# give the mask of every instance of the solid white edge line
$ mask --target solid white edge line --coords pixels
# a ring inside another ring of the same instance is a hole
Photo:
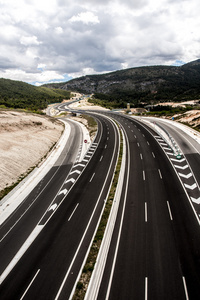
[[[168,212],[169,210],[170,219],[173,220],[171,211],[170,206],[168,201],[167,200]]]
[[[111,161],[107,175],[105,180],[101,191],[99,195],[98,199],[91,216],[83,235],[80,242],[78,247],[74,255],[70,265],[66,273],[54,300],[58,300],[62,291],[64,285],[66,281],[73,264],[77,256],[82,244],[89,227],[91,223],[97,207],[99,203],[104,188],[108,177],[114,157],[114,152],[116,151],[113,151],[113,155]],[[101,217],[103,213],[103,209],[102,212],[100,216],[99,221],[98,223],[89,247],[84,260],[78,276],[77,275],[78,280],[81,274],[82,270],[83,267],[86,261],[91,246],[96,233],[97,228],[98,228]],[[76,286],[76,282],[69,298],[70,300],[73,297]],[[115,140],[115,149],[116,147],[116,138]],[[103,125],[100,122],[101,126]],[[114,178],[114,173],[113,172],[113,176]],[[113,179],[113,178],[112,178],[111,183]],[[108,193],[109,195],[109,190]]]
[[[189,300],[188,291],[187,293],[187,288],[186,283],[184,275],[182,278],[185,292],[186,300]]]
[[[10,214],[19,208],[21,204],[35,187],[40,181],[48,172],[55,162],[56,162],[57,158],[64,148],[64,147],[69,139],[70,131],[71,133],[71,128],[70,124],[62,120],[61,120],[65,125],[65,127],[64,132],[59,140],[56,144],[49,156],[48,159],[43,162],[41,166],[37,170],[35,169],[30,175],[30,176],[24,179],[24,184],[15,191],[17,192],[12,191],[13,195],[9,197],[9,194],[6,196],[1,200],[2,204],[1,211],[0,225],[5,221],[6,221]],[[31,207],[46,187],[46,184],[44,188],[43,188],[35,199],[28,208],[27,210]],[[2,210],[4,206],[5,205],[10,208],[8,213],[6,209]],[[47,184],[49,184],[49,183],[57,172],[58,171],[56,171]],[[5,201],[3,200],[7,198],[5,197],[9,198],[4,202]]]
[[[43,228],[45,226],[41,225],[37,225],[30,235],[29,236],[25,242],[14,257],[4,271],[1,275],[0,278],[0,284],[1,284],[11,271],[27,250],[35,239],[39,234]]]
[[[145,277],[145,300],[149,299],[148,298],[148,279],[149,278]]]
[[[24,254],[36,238],[39,234],[40,232],[46,224],[47,222],[43,225],[37,225],[28,237],[22,246],[18,251],[14,257],[10,262],[4,271],[0,276],[0,286],[2,283],[14,267]],[[44,214],[38,223],[39,224],[46,212]],[[34,203],[33,201],[29,207],[30,209],[30,206]],[[54,177],[57,172],[56,172],[52,178],[51,179]],[[55,198],[54,198],[51,204],[52,204]],[[35,200],[36,200],[39,195],[38,195]],[[51,181],[50,179],[49,183]],[[50,204],[49,208],[51,206]],[[61,202],[60,205],[62,202],[61,200]],[[64,183],[63,184],[64,186]]]
[[[125,199],[123,204],[122,213],[120,224],[120,225],[117,242],[115,250],[113,262],[111,272],[109,281],[107,289],[106,297],[105,300],[108,300],[109,298],[110,289],[111,289],[112,280],[114,273],[115,265],[117,257],[118,250],[121,236],[122,227],[125,211],[126,203],[127,199],[128,181],[127,179],[126,186],[125,196],[124,199]],[[127,142],[128,148],[127,146],[128,158],[128,165],[130,165],[130,150],[128,142]],[[127,177],[129,180],[129,175],[130,171],[128,168],[128,172]],[[127,140],[128,141],[128,138],[126,132],[124,132]]]
[[[79,204],[78,202],[77,204],[70,216],[68,220],[69,222],[72,217]]]
[[[163,147],[161,147],[161,148],[171,164],[171,166],[172,166],[174,170],[177,175],[177,177],[179,180],[184,190],[189,202],[194,214],[199,225],[200,227],[200,220],[198,215],[189,196],[183,183],[178,175],[178,173],[175,167],[171,161],[167,154],[163,149]],[[157,141],[155,137],[150,131],[149,129],[145,128],[142,124],[142,121],[140,121],[140,125],[141,125],[154,137],[156,141]],[[138,122],[136,118],[134,116],[135,121]],[[193,173],[194,179],[195,177]]]
[[[147,222],[147,202],[145,202],[145,222]]]
[[[123,132],[122,130],[123,140],[123,152],[122,163],[121,167],[117,186],[114,198],[114,205],[112,205],[111,211],[109,217],[106,227],[103,239],[100,247],[95,266],[90,282],[88,286],[86,294],[84,299],[86,300],[90,300],[91,299],[96,300],[98,296],[98,293],[104,272],[107,259],[108,252],[110,248],[110,245],[116,220],[119,206],[122,189],[123,181],[124,180],[125,164],[126,150],[125,137]]]
[[[5,279],[14,267],[24,254],[36,238],[39,234],[48,221],[43,225],[37,225],[34,229],[21,247],[18,251],[14,257],[10,262],[4,271],[0,276],[0,286]],[[52,203],[53,203],[55,198],[58,195],[56,195],[51,203],[49,207],[51,207]],[[41,220],[44,216],[46,213],[46,211],[38,223],[39,224]],[[53,176],[50,180],[49,182],[50,182],[57,172],[55,172]],[[30,207],[35,201],[33,201],[29,207],[28,210]],[[35,200],[36,200],[38,196],[40,195],[42,191],[41,191],[39,195],[38,195]],[[62,202],[61,200],[60,205]],[[62,187],[64,184],[63,182],[63,184]],[[45,189],[46,185],[44,188]],[[62,186],[60,189],[61,190]],[[96,142],[95,144],[97,144]],[[60,144],[60,141],[59,142]],[[55,210],[54,211],[55,213]]]
[[[23,299],[30,287],[37,276],[40,271],[40,269],[38,269],[38,270],[31,281],[24,293],[20,299],[21,300]]]

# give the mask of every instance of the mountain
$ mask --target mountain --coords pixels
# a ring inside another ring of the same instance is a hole
[[[21,109],[39,110],[44,109],[50,103],[62,101],[64,97],[66,99],[70,98],[70,92],[64,90],[58,89],[52,89],[45,87],[37,87],[24,82],[11,80],[2,78],[0,78],[0,107],[23,108]]]
[[[73,79],[63,84],[59,83],[59,88],[66,90],[80,92],[88,94],[94,94],[96,98],[109,101],[116,101],[119,103],[125,101],[133,104],[137,104],[141,102],[147,102],[145,103],[170,100],[175,101],[194,99],[200,98],[200,59],[181,66],[155,66],[141,67],[125,69],[109,73],[97,75],[87,75],[79,78]],[[54,84],[46,86],[50,87],[58,87]]]

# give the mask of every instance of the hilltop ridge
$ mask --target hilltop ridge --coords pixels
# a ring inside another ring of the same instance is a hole
[[[17,108],[33,110],[41,110],[47,107],[48,104],[54,102],[60,102],[64,99],[62,98],[69,99],[71,94],[67,91],[59,89],[52,89],[45,87],[38,87],[21,81],[17,81],[8,79],[0,78],[0,106],[4,108]]]
[[[104,100],[114,101],[118,101],[119,104],[124,101],[136,104],[143,102],[148,102],[164,101],[168,100],[177,101],[196,99],[200,99],[200,59],[181,66],[154,66],[140,67],[125,69],[103,74],[95,75],[88,75],[77,78],[64,83],[45,85],[52,88],[58,87],[61,89],[75,91],[87,94],[94,94],[96,98]]]

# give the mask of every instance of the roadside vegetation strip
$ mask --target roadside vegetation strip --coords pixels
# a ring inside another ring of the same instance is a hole
[[[82,118],[86,119],[87,123],[86,126],[89,132],[91,139],[94,137],[97,131],[97,126],[98,128],[97,121],[96,122],[95,118],[85,114],[80,115],[82,116]]]
[[[123,149],[122,134],[120,129],[120,146],[118,160],[116,167],[114,176],[109,195],[107,199],[103,214],[102,215],[101,220],[94,239],[88,256],[84,267],[78,283],[77,284],[76,289],[74,295],[72,299],[75,300],[79,300],[84,299],[90,279],[94,268],[99,251],[104,234],[110,213],[112,206],[117,186],[121,167],[123,153]]]

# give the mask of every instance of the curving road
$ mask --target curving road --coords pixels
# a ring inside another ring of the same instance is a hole
[[[18,235],[14,241],[14,231],[5,236],[1,243],[1,250],[5,257],[9,259],[10,243],[14,244],[13,248],[20,238],[20,233],[24,232],[29,223],[33,224],[31,228],[35,228],[31,235],[35,234],[36,237],[29,247],[25,245],[29,243],[28,239],[23,246],[26,250],[21,258],[19,252],[17,255],[19,260],[8,272],[4,271],[1,276],[1,282],[0,291],[1,299],[62,299],[64,297],[68,299],[75,288],[79,273],[83,265],[88,250],[96,229],[98,221],[101,215],[113,175],[119,148],[119,136],[116,125],[103,117],[98,117],[99,130],[95,140],[81,163],[77,163],[69,166],[70,170],[68,177],[61,177],[61,173],[57,173],[55,181],[50,183],[50,189],[44,190],[43,195],[44,201],[48,201],[48,204],[40,215],[40,221],[35,220],[34,208],[31,208],[29,216],[25,214],[18,224],[15,230],[18,230]],[[53,201],[49,202],[49,197],[53,191]],[[61,166],[66,172],[69,164]],[[3,267],[1,268],[5,270],[6,265],[2,260]],[[77,145],[71,149],[73,154]],[[60,184],[64,179],[64,183],[60,189]],[[25,237],[30,234],[30,228]],[[17,246],[13,253],[17,251]],[[25,203],[28,204],[26,199]]]
[[[75,163],[80,141],[80,134],[75,126],[72,132],[71,144],[55,166],[20,207],[0,229],[1,278],[0,293],[2,299],[71,299],[85,261],[99,221],[111,183],[118,155],[120,138],[117,126],[109,118],[117,120],[123,133],[126,152],[123,178],[121,180],[121,187],[116,221],[114,225],[108,250],[98,261],[105,260],[105,264],[98,276],[94,272],[85,300],[106,299],[149,299],[153,300],[162,299],[198,299],[200,295],[200,256],[199,211],[198,197],[199,189],[199,145],[178,129],[158,119],[159,124],[172,135],[181,150],[181,159],[177,160],[172,151],[157,132],[140,118],[133,118],[111,113],[91,113],[98,122],[98,134],[81,163]],[[6,273],[6,268],[18,252],[17,260]],[[35,234],[35,240],[29,245],[29,235]],[[23,244],[24,250],[21,255],[18,251]],[[64,110],[68,107],[59,105],[59,110]],[[96,282],[95,277],[101,278]]]
[[[111,245],[108,252],[105,268],[101,280],[101,284],[95,282],[95,271],[85,299],[100,299],[194,299],[198,299],[200,295],[200,241],[198,217],[191,205],[190,200],[170,158],[172,151],[161,146],[161,139],[156,132],[139,121],[132,118],[111,114],[120,123],[127,137],[127,158],[130,162],[130,171],[127,184],[127,193],[123,193],[120,200],[120,207],[112,238]],[[177,132],[182,143],[186,143]]]

